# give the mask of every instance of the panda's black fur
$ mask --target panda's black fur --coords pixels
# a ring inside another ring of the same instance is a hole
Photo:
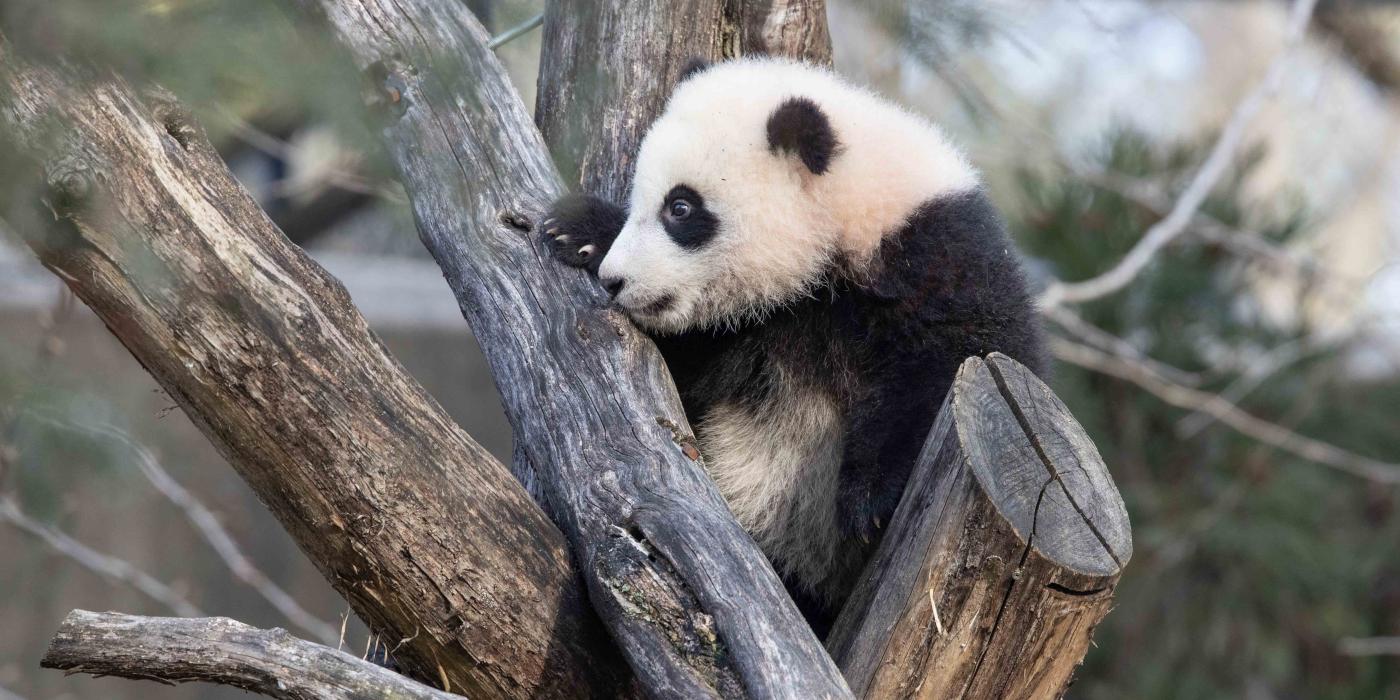
[[[796,568],[773,562],[817,633],[824,635],[898,503],[908,474],[960,364],[968,357],[1001,351],[1042,374],[1047,368],[1038,317],[1012,244],[984,190],[977,187],[932,198],[908,213],[903,225],[885,233],[873,258],[854,270],[841,256],[833,256],[812,288],[759,318],[653,335],[671,370],[704,452],[706,418],[718,405],[760,424],[776,404],[772,394],[799,387],[831,398],[843,429],[835,503],[839,542],[829,576],[820,581],[801,580]],[[570,196],[558,201],[544,221],[545,239],[562,261],[596,272],[629,217],[624,208],[592,197]],[[784,101],[766,122],[769,148],[797,155],[811,172],[819,177],[844,147],[817,105],[800,97]],[[707,213],[714,227],[724,226],[702,203],[691,204],[685,222]],[[803,528],[807,523],[791,522],[784,527]]]

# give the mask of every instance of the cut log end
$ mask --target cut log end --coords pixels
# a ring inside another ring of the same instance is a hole
[[[1094,576],[1116,575],[1131,557],[1132,549],[1129,520],[1123,502],[1095,445],[1058,397],[1027,368],[1004,355],[995,352],[986,359],[969,358],[960,369],[954,391],[954,412],[958,434],[972,472],[994,505],[1025,542],[1049,560],[1071,571]]]

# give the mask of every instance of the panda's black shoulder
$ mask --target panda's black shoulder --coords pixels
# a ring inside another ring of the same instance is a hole
[[[931,198],[912,211],[903,225],[883,238],[865,288],[880,301],[877,314],[884,317],[896,336],[911,342],[933,339],[954,355],[949,359],[960,363],[964,357],[998,351],[1010,355],[1043,377],[1048,368],[1039,316],[1020,257],[1002,219],[984,188],[979,187]]]

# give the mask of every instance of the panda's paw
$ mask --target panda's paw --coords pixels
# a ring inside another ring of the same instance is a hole
[[[554,203],[537,228],[545,243],[554,256],[566,265],[587,269],[596,273],[598,266],[626,219],[617,206],[593,197],[578,195],[567,195]]]
[[[877,541],[887,528],[898,504],[901,491],[896,489],[884,488],[878,483],[868,483],[854,482],[843,485],[838,511],[843,534],[867,544]]]

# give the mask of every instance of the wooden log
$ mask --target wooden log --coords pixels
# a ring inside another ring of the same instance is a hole
[[[614,202],[625,202],[636,148],[655,115],[659,113],[682,70],[693,58],[714,59],[722,57],[724,0],[552,0],[546,6],[535,119],[567,183]]]
[[[1027,369],[1001,354],[970,359],[963,366],[928,439],[890,527],[827,643],[858,696],[865,698],[1048,698],[1062,695],[1088,648],[1092,630],[1111,607],[1114,586],[1133,549],[1125,507],[1095,447],[1058,398]]]
[[[625,202],[638,144],[656,115],[660,112],[682,70],[694,58],[714,60],[752,53],[782,55],[826,65],[832,60],[824,0],[557,0],[546,5],[540,75],[536,101],[536,120],[567,183],[614,202]]]
[[[70,72],[25,65],[0,40],[0,129],[30,161],[24,167],[47,175],[46,208],[27,221],[11,220],[41,260],[94,311],[219,449],[358,615],[394,644],[402,667],[456,690],[489,697],[612,695],[625,672],[584,597],[564,539],[498,461],[473,441],[391,357],[350,302],[343,288],[279,232],[234,179],[195,123],[167,94],[140,96],[118,79],[83,85]]]
[[[442,268],[493,370],[522,458],[531,464],[580,564],[594,605],[626,655],[644,690],[654,696],[850,697],[844,681],[754,542],[737,524],[700,464],[682,448],[692,437],[671,379],[654,345],[617,312],[591,278],[553,262],[530,225],[563,189],[541,139],[479,25],[457,0],[301,0],[320,14],[376,86],[384,104],[384,138],[413,206],[421,237]],[[628,52],[636,48],[614,37],[614,50]],[[677,34],[668,23],[662,37]]]
[[[40,663],[41,667],[94,675],[154,681],[170,685],[191,682],[204,682],[231,686],[282,700],[357,700],[365,698],[393,698],[407,700],[453,700],[461,697],[443,692],[342,651],[298,639],[282,629],[261,630],[227,618],[165,618],[74,610],[65,618]]]
[[[831,40],[827,21],[825,0],[730,0],[726,5],[726,20],[736,26],[732,31],[737,47],[726,55],[760,54],[790,57],[821,65],[830,65],[832,60]]]

